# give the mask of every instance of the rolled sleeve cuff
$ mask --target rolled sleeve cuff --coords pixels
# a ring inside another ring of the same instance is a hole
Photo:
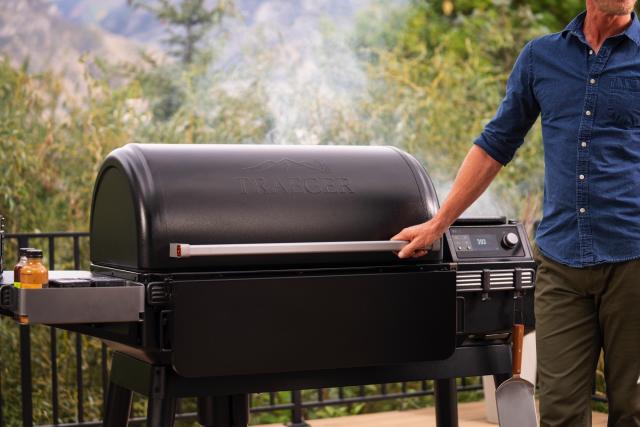
[[[500,163],[504,166],[510,162],[513,156],[509,154],[503,152],[498,149],[487,140],[484,134],[481,134],[473,143],[478,146],[484,150],[487,154],[495,160]]]

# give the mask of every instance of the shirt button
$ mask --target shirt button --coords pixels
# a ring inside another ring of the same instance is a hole
[[[589,50],[589,55],[591,55],[595,52],[593,50]]]
[[[586,209],[584,208],[580,208],[579,211],[581,213],[585,213],[586,211]]]
[[[588,110],[584,113],[588,116],[592,116],[590,115],[592,114],[590,110]]]
[[[585,178],[586,177],[582,174],[580,174],[579,177],[580,180],[584,180]]]
[[[581,143],[581,147],[586,148],[587,146],[587,142],[583,141]]]
[[[592,78],[591,80],[590,78],[590,83],[593,84],[597,83],[596,82],[596,80]]]

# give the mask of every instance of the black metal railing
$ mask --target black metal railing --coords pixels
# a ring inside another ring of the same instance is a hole
[[[387,401],[432,396],[434,392],[432,381],[385,384],[327,389],[267,393],[250,396],[251,413],[286,412],[286,420],[291,427],[305,427],[303,416],[306,410]],[[85,347],[82,335],[50,327],[48,356],[50,360],[49,379],[50,399],[44,406],[50,409],[45,417],[39,410],[38,425],[87,426],[101,426],[100,420],[85,421],[86,412],[85,403],[86,397],[83,370]],[[23,233],[6,235],[6,254],[9,261],[14,260],[18,247],[28,247],[32,244],[45,248],[45,259],[50,269],[79,269],[88,267],[88,232],[59,232],[55,233]],[[6,396],[16,390],[5,390],[6,380],[0,375],[0,427],[6,425],[21,425],[29,427],[34,425],[32,354],[32,326],[13,324],[9,327],[18,328],[19,342],[20,394],[21,420],[6,419]],[[68,415],[62,421],[60,394],[60,377],[58,345],[59,334],[64,332],[65,338],[73,340],[73,356],[64,353],[65,358],[73,357],[75,361],[75,420],[70,423]],[[108,380],[109,349],[96,339],[84,337],[84,341],[99,348],[99,363],[90,367],[93,371],[98,370],[101,383],[100,399],[94,399],[89,406],[101,405],[101,415]],[[458,392],[477,391],[483,389],[479,378],[460,378],[458,382]],[[183,410],[179,403],[177,419],[196,420],[196,414],[191,407]],[[142,425],[146,419],[141,417],[131,417],[131,425]],[[63,249],[62,257],[57,254]],[[43,417],[48,420],[42,424]],[[5,371],[0,369],[5,376]]]

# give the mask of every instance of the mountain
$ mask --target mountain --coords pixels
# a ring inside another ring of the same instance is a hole
[[[108,32],[94,25],[85,25],[71,20],[62,15],[55,4],[41,0],[14,0],[10,1],[0,1],[0,55],[6,55],[15,66],[28,61],[30,71],[35,72],[51,70],[64,77],[66,86],[82,86],[82,77],[86,69],[80,59],[85,55],[101,58],[111,63],[128,62],[137,62],[140,58],[140,51],[147,48],[144,44]]]
[[[98,27],[107,32],[147,44],[151,43],[159,45],[165,36],[165,27],[149,12],[129,6],[125,0],[52,0],[52,4],[56,6],[60,14],[70,21],[81,25]]]
[[[86,66],[79,61],[84,56],[100,58],[111,63],[140,61],[140,50],[145,50],[161,61],[170,57],[162,51],[168,47],[163,42],[167,36],[167,26],[146,10],[130,7],[128,0],[0,0],[0,55],[7,56],[16,67],[27,60],[31,72],[50,70],[64,77],[65,86],[82,86]],[[355,18],[358,12],[370,6],[375,0],[324,0],[302,1],[280,0],[234,0],[236,14],[227,18],[222,28],[211,32],[201,44],[205,47],[212,47],[217,56],[217,66],[224,67],[252,61],[260,53],[277,48],[283,57],[278,59],[277,68],[295,68],[296,73],[311,69],[303,64],[332,68],[325,76],[341,76],[333,71],[352,63],[346,40],[355,25]],[[335,50],[336,41],[342,47],[332,54],[330,60],[318,64],[318,50]],[[332,32],[333,40],[328,40],[325,33],[328,21],[340,32]],[[211,6],[219,0],[206,0]],[[393,4],[409,0],[391,0]]]

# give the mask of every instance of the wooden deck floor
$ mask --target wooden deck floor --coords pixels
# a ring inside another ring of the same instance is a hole
[[[306,421],[313,427],[426,427],[435,426],[435,415],[434,408],[428,408],[424,409],[407,411],[394,411],[375,414],[370,414],[335,418],[319,420],[312,420]],[[486,423],[484,402],[479,402],[459,404],[459,423],[460,427],[497,427],[497,424]],[[598,413],[593,413],[593,427],[605,427],[607,418],[606,414]],[[256,427],[272,427],[275,425],[271,424]]]

